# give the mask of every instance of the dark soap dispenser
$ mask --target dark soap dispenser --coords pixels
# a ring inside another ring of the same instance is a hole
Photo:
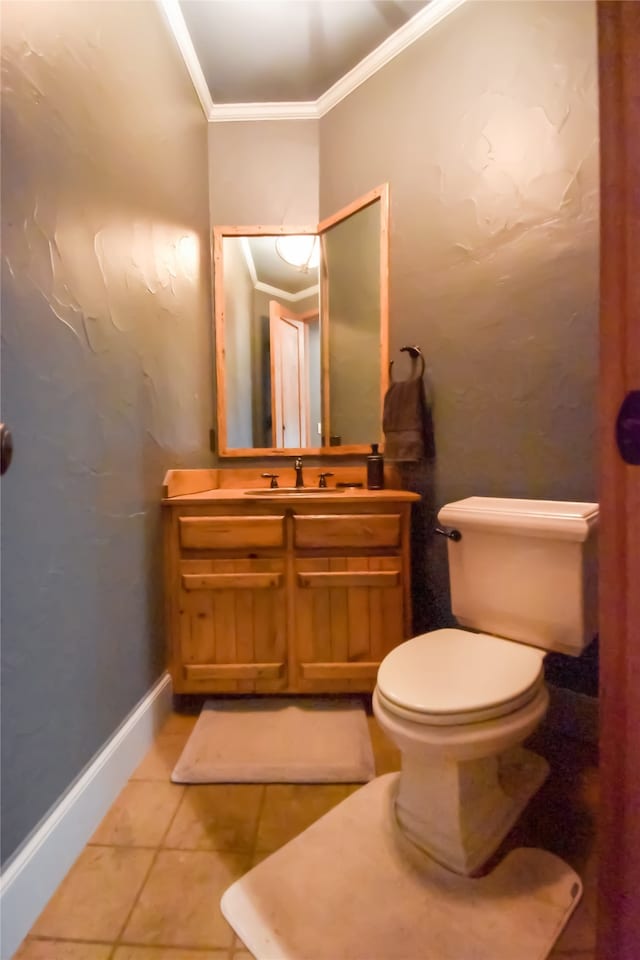
[[[379,452],[379,444],[374,442],[371,446],[371,453],[367,458],[367,485],[368,489],[384,489],[384,458]]]

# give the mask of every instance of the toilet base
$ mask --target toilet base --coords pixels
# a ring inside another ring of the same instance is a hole
[[[404,754],[395,801],[396,820],[405,837],[421,850],[453,872],[469,876],[477,872],[495,851],[546,778],[550,768],[542,757],[520,747],[514,747],[499,755],[462,761]]]

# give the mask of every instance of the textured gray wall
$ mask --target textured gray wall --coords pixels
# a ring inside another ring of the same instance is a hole
[[[596,407],[598,276],[598,137],[595,3],[589,2],[523,2],[474,2],[463,5],[327,114],[320,122],[320,210],[323,217],[382,181],[389,181],[391,201],[390,347],[398,377],[409,368],[398,348],[417,342],[424,350],[435,421],[437,455],[434,464],[409,478],[426,498],[416,528],[414,599],[417,629],[444,622],[448,616],[445,547],[430,535],[436,509],[444,502],[473,494],[583,500],[596,500]]]
[[[298,121],[214,122],[209,125],[210,171],[210,212],[212,225],[279,225],[304,226],[318,224],[318,174],[319,153],[318,142],[319,124],[318,120]]]
[[[214,124],[210,135],[211,155],[211,222],[316,222],[309,190],[314,135],[319,146],[319,215],[326,217],[385,180],[391,184],[390,348],[397,378],[409,371],[401,346],[418,342],[426,355],[428,390],[433,401],[437,453],[434,463],[406,478],[425,497],[415,525],[414,605],[417,630],[449,620],[445,549],[430,533],[438,507],[446,501],[474,494],[596,500],[596,401],[598,281],[598,125],[595,3],[590,0],[509,3],[475,0],[462,6],[351,94],[319,121],[319,134],[312,123]],[[279,149],[279,144],[291,144],[288,180]]]
[[[212,421],[206,123],[183,64],[153,3],[3,3],[2,200],[2,364],[3,418],[14,430],[15,462],[2,481],[2,855],[11,855],[162,672],[160,496],[163,473],[168,467],[208,465],[208,431]]]

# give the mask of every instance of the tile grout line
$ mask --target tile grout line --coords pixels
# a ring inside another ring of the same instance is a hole
[[[39,936],[28,936],[31,941],[45,943],[70,943],[75,945],[104,946],[110,948],[108,960],[112,957],[113,952],[120,946],[126,947],[130,946],[140,949],[167,950],[187,950],[194,953],[212,954],[223,954],[226,948],[220,947],[182,946],[181,945],[156,943],[150,945],[132,941],[120,940],[119,942],[96,939],[85,939],[81,938],[37,935]]]
[[[239,848],[231,847],[176,847],[163,845],[159,848],[155,846],[132,844],[87,844],[87,846],[101,848],[122,850],[126,849],[133,850],[140,850],[155,851],[159,849],[164,852],[181,853],[210,853],[227,854],[240,857],[251,857],[253,853],[250,847]]]
[[[149,867],[134,899],[133,904],[126,916],[123,924],[116,938],[112,940],[97,940],[77,939],[69,937],[33,936],[28,932],[27,939],[42,941],[65,942],[103,945],[111,948],[106,959],[111,960],[117,948],[120,944],[120,938],[125,929],[133,911],[137,905],[142,891],[147,881],[161,847],[146,846],[138,847],[131,845],[103,844],[94,844],[89,841],[85,845],[82,852],[92,847],[115,849],[127,849],[132,850],[139,849],[156,851],[151,859]],[[180,800],[161,839],[160,844],[166,835],[172,824],[180,805]],[[115,805],[115,800],[103,818],[104,821]],[[123,790],[132,782],[139,782],[130,777]],[[65,880],[72,868],[71,868],[62,880]],[[185,787],[181,787],[184,794]],[[165,782],[157,780],[153,782]]]
[[[267,783],[262,783],[262,792],[259,803],[254,834],[249,852],[250,858],[250,863],[252,864],[256,853],[261,819],[263,815],[266,803]]]
[[[133,947],[134,949],[148,951],[150,948],[154,953],[157,951],[187,951],[191,953],[199,953],[208,958],[213,954],[216,960],[223,960],[226,956],[226,948],[222,947],[206,947],[190,945],[154,943],[152,944],[142,944],[139,942],[123,940],[118,943],[113,943],[113,950],[121,948]]]
[[[175,785],[181,792],[174,811],[169,818],[157,846],[144,846],[87,842],[85,849],[90,847],[133,850],[138,849],[154,852],[149,867],[134,898],[133,903],[116,938],[112,941],[41,935],[30,937],[33,941],[50,941],[58,943],[94,944],[107,947],[107,960],[112,960],[120,947],[141,949],[190,951],[196,954],[211,955],[219,960],[231,960],[245,949],[231,927],[232,939],[229,947],[205,947],[152,944],[144,944],[139,941],[123,939],[123,934],[140,900],[160,852],[164,850],[180,853],[189,852],[190,848],[166,847],[163,844],[171,830],[188,794],[186,785]],[[250,870],[257,854],[270,855],[274,850],[258,851],[261,823],[265,816],[269,784],[255,785],[261,787],[254,827],[243,850],[222,850],[217,852],[241,855],[248,858]],[[578,960],[596,960],[592,948],[572,949],[568,947],[550,955],[562,960],[574,957]],[[141,781],[131,777],[127,783],[165,783],[166,779],[156,778]],[[342,784],[346,792],[355,785]],[[378,759],[373,742],[374,761]]]
[[[162,842],[168,834],[184,798],[186,788],[182,786],[182,795],[165,829],[160,838],[158,845],[154,848],[143,848],[154,850],[149,866],[142,883],[134,899],[131,907],[127,914],[118,934],[114,940],[112,954],[115,953],[118,946],[122,945],[122,937],[137,905],[155,864],[162,849]],[[128,849],[136,849],[133,847],[128,847]],[[132,782],[130,777],[128,783]]]
[[[36,942],[55,942],[80,944],[104,946],[112,946],[113,941],[109,940],[103,940],[99,938],[94,938],[90,939],[67,936],[62,937],[51,935],[33,935],[29,933],[26,939]]]
[[[140,899],[141,894],[148,880],[161,848],[157,847],[154,851],[148,868],[145,874],[142,882],[135,896],[131,907],[127,913],[118,933],[113,942],[113,947],[112,954],[122,943],[122,936]],[[136,849],[130,847],[129,849]]]
[[[261,784],[262,790],[257,813],[253,837],[249,850],[248,863],[249,867],[247,872],[253,868],[260,826],[261,817],[262,817],[266,803],[266,794],[267,784]],[[231,928],[233,932],[233,936],[229,953],[229,960],[233,960],[236,952],[236,940],[239,940],[235,930]]]
[[[114,844],[91,844],[91,846],[108,847],[119,849],[141,849],[154,851],[149,867],[138,891],[116,938],[112,943],[108,960],[112,960],[114,954],[120,946],[150,946],[133,942],[129,943],[123,936],[129,922],[139,902],[143,891],[161,852],[168,851],[179,853],[192,852],[198,852],[196,847],[194,850],[164,846],[164,841],[168,835],[179,812],[187,792],[187,785],[176,785],[182,790],[182,795],[175,809],[164,830],[157,846],[118,845]],[[265,786],[263,783],[253,839],[248,849],[238,851],[226,849],[219,851],[210,851],[246,856],[249,865],[253,857],[258,834],[260,818],[264,804],[265,792]],[[232,960],[235,950],[236,933],[229,924],[232,935],[230,945],[226,952],[227,960]],[[178,947],[177,949],[186,949],[207,952],[220,952],[220,958],[224,955],[225,948]],[[131,778],[128,783],[135,782],[164,783],[164,779],[156,778],[144,781]],[[161,949],[172,949],[158,944],[152,945]]]
[[[123,936],[129,922],[139,902],[143,891],[161,852],[166,851],[178,853],[197,852],[198,848],[193,849],[165,846],[164,841],[169,834],[181,808],[187,793],[187,785],[175,785],[181,790],[182,794],[171,817],[168,822],[157,845],[117,844],[99,843],[89,844],[85,846],[116,849],[136,849],[153,851],[153,855],[140,887],[115,939],[111,942],[105,941],[103,945],[111,947],[108,960],[112,959],[119,946],[146,946],[133,942],[129,943]],[[257,842],[260,820],[265,803],[266,785],[261,783],[262,789],[252,838],[250,843],[242,850],[228,849],[210,851],[228,854],[241,855],[247,858],[247,863],[250,869]],[[228,960],[232,960],[236,949],[237,934],[229,924],[231,935],[230,947],[210,948],[178,947],[178,949],[192,949],[206,953],[211,951],[220,952],[220,957],[226,956]],[[165,779],[158,778],[142,779],[131,777],[127,783],[166,783]],[[160,949],[169,949],[161,945],[153,944]]]

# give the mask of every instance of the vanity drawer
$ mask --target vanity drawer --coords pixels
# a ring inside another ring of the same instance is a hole
[[[390,548],[399,546],[401,529],[400,514],[357,514],[351,515],[341,514],[339,515],[320,515],[294,516],[294,542],[296,547],[304,549],[315,548]]]
[[[191,550],[206,549],[210,550],[281,547],[284,543],[284,516],[258,516],[215,516],[179,517],[179,534],[181,548]]]
[[[179,681],[197,690],[207,687],[214,692],[278,692],[287,685],[287,655],[285,583],[286,563],[283,557],[263,558],[213,559],[181,559],[176,567],[179,578],[177,632],[181,670]]]

